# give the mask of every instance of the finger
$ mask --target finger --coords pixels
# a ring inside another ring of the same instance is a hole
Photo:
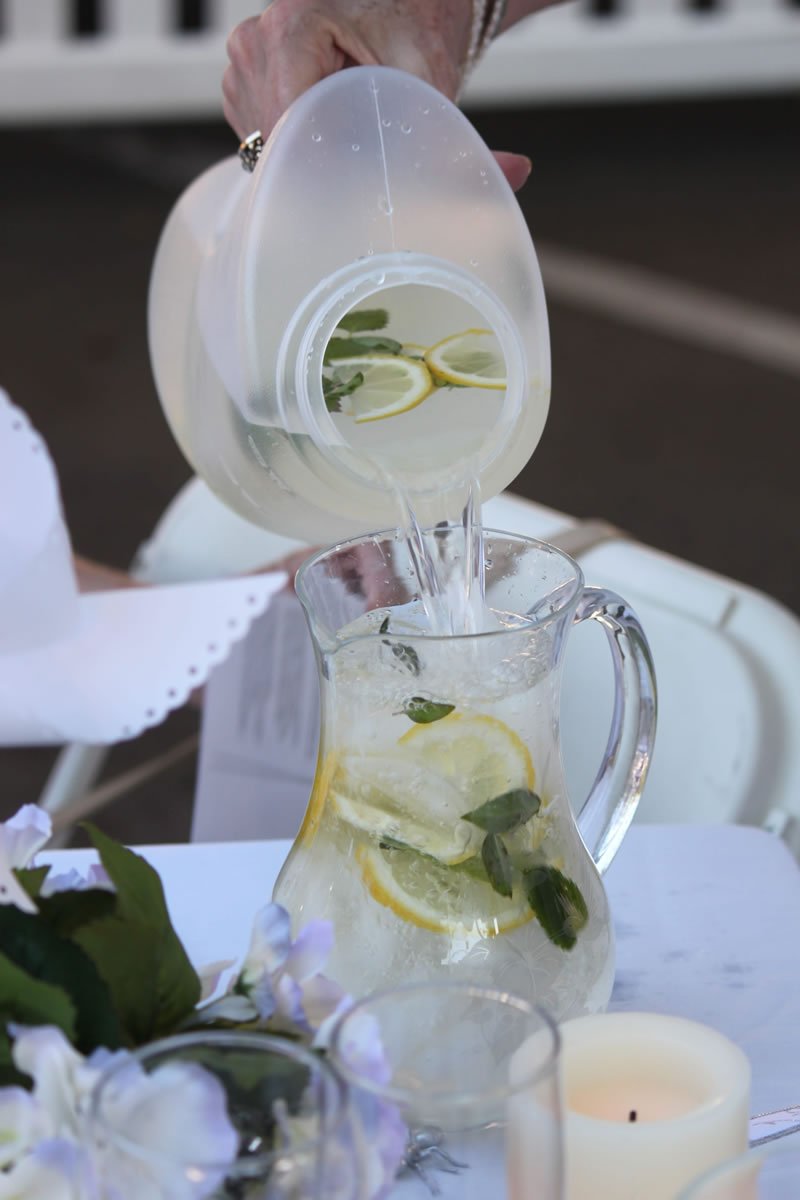
[[[494,156],[507,180],[514,191],[518,190],[525,184],[532,170],[532,161],[526,156],[508,152],[494,152]]]

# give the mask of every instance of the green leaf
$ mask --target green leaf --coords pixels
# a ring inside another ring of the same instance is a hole
[[[4,1026],[9,1020],[28,1025],[48,1024],[57,1026],[72,1043],[75,1036],[76,1011],[73,1002],[62,987],[34,978],[4,954],[0,952],[0,1026]]]
[[[521,788],[511,790],[489,800],[474,810],[463,815],[462,819],[466,820],[490,833],[500,834],[509,832],[526,822],[539,811],[541,801],[538,795],[528,789]]]
[[[352,356],[376,353],[384,353],[396,356],[401,353],[403,346],[401,342],[385,335],[376,336],[361,336],[349,339]]]
[[[415,676],[420,673],[420,663],[418,655],[415,649],[411,646],[398,643],[392,643],[391,648],[392,654]]]
[[[57,932],[38,915],[23,912],[12,905],[0,906],[0,949],[7,959],[36,981],[55,986],[68,996],[74,1010],[74,1030],[73,1043],[81,1053],[87,1054],[100,1045],[114,1050],[121,1045],[120,1027],[113,1008],[111,996],[95,965],[80,947]]]
[[[15,1086],[32,1089],[32,1081],[30,1077],[20,1071],[15,1067],[12,1056],[12,1041],[6,1029],[0,1029],[0,1088]]]
[[[14,874],[24,890],[34,901],[38,901],[42,886],[51,866],[47,865],[36,868],[14,868]]]
[[[378,330],[385,328],[389,320],[388,310],[383,309],[352,311],[346,314],[339,322],[337,327],[349,333]]]
[[[493,890],[504,897],[512,897],[512,866],[509,854],[499,834],[489,833],[484,839],[481,849],[481,858]]]
[[[109,838],[87,823],[86,828],[116,889],[116,907],[112,913],[78,929],[73,938],[92,959],[110,989],[126,1043],[140,1045],[171,1032],[192,1012],[200,997],[200,982],[170,921],[160,879],[156,871],[140,856]]]
[[[440,720],[454,710],[455,705],[426,699],[423,697],[415,696],[406,701],[403,707],[403,711],[407,717],[415,723],[426,724]]]
[[[53,930],[62,936],[68,938],[81,926],[108,915],[116,908],[116,895],[105,888],[90,888],[83,890],[67,890],[55,893],[38,901],[39,915]]]
[[[340,399],[352,393],[365,382],[363,373],[357,371],[348,381],[338,381],[322,377],[323,396],[329,412],[341,412]]]
[[[565,950],[571,949],[577,941],[577,936],[587,923],[588,909],[583,896],[576,883],[553,866],[540,865],[526,870],[522,875],[528,901],[544,931],[554,944]]]

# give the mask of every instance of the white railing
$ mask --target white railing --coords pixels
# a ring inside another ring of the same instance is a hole
[[[774,90],[800,86],[800,4],[795,0],[714,0],[706,11],[695,11],[688,0],[615,0],[618,11],[609,16],[593,16],[585,0],[571,0],[526,20],[497,41],[474,75],[464,98],[466,103],[493,104],[646,97]],[[225,41],[230,28],[259,7],[258,0],[205,0],[206,27],[183,33],[172,28],[173,0],[107,0],[99,6],[103,26],[92,36],[75,36],[70,29],[68,0],[1,0],[3,20],[0,41],[0,123],[218,116],[221,110],[220,81],[226,60]]]

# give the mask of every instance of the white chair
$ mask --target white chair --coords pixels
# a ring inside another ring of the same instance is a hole
[[[782,835],[800,854],[800,696],[795,683],[800,674],[800,621],[776,602],[754,590],[637,543],[600,522],[585,523],[506,493],[487,503],[483,523],[555,541],[579,558],[588,579],[616,589],[636,608],[652,646],[659,683],[659,726],[653,764],[637,819],[654,822],[734,822],[761,826]],[[196,478],[180,491],[137,556],[132,571],[143,581],[162,583],[222,576],[258,568],[301,546],[299,542],[255,528],[225,508]],[[562,705],[562,746],[570,795],[579,802],[588,790],[601,757],[610,720],[612,677],[604,636],[583,626],[575,631],[567,656]],[[113,798],[165,764],[159,762],[91,791],[107,750],[101,746],[69,746],[61,753],[40,800],[61,826],[89,804]]]

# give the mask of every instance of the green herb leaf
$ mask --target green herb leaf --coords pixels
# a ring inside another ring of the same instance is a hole
[[[74,1041],[76,1016],[75,1006],[65,990],[60,986],[33,977],[4,954],[0,952],[0,1011],[3,1026],[9,1020],[28,1025],[52,1024],[61,1029],[70,1042]]]
[[[389,628],[389,623],[390,619],[388,615],[387,615],[382,622],[379,628],[379,634],[384,634],[388,632]]]
[[[323,395],[328,411],[333,412],[341,412],[340,399],[352,393],[364,383],[364,377],[362,372],[357,372],[346,381],[333,380],[323,376],[322,381]]]
[[[395,356],[400,354],[403,344],[387,336],[377,336],[364,336],[343,338],[334,336],[330,339],[326,347],[323,358],[323,365],[330,365],[340,360],[360,357],[377,353],[383,353]]]
[[[389,320],[388,310],[383,309],[352,311],[346,314],[339,322],[337,327],[349,333],[378,330],[385,328]]]
[[[576,883],[553,866],[542,865],[525,870],[523,880],[528,901],[544,931],[554,944],[565,950],[571,949],[577,941],[577,936],[587,923],[588,909],[583,896]]]
[[[0,948],[5,956],[33,980],[55,986],[64,992],[73,1006],[75,1036],[70,1039],[81,1053],[87,1054],[99,1046],[115,1049],[121,1045],[121,1035],[110,992],[94,964],[78,945],[59,934],[37,915],[23,912],[12,905],[0,906]]]
[[[510,856],[499,834],[489,833],[484,839],[481,849],[481,858],[493,890],[504,897],[512,897],[512,866]]]
[[[445,717],[454,710],[455,705],[431,700],[417,696],[406,701],[403,707],[403,711],[407,717],[415,723],[426,724],[435,722]]]
[[[394,850],[409,851],[413,849],[408,844],[403,842],[388,835],[383,835],[379,843],[379,848],[385,850]]]
[[[420,663],[418,655],[416,651],[413,647],[399,643],[393,643],[391,647],[392,654],[415,676],[420,673]]]
[[[34,901],[38,901],[42,886],[50,870],[49,865],[36,868],[14,868],[14,874],[24,890]]]
[[[489,800],[471,812],[464,814],[462,819],[466,820],[490,833],[500,834],[509,832],[526,822],[539,811],[541,804],[540,796],[528,789],[521,788],[511,790]]]
[[[79,928],[73,938],[87,953],[108,985],[123,1029],[123,1038],[128,1044],[141,1045],[174,1030],[180,1022],[192,1012],[200,997],[200,982],[170,921],[161,881],[157,873],[143,858],[109,838],[87,823],[86,828],[116,889],[116,904],[114,912]]]

